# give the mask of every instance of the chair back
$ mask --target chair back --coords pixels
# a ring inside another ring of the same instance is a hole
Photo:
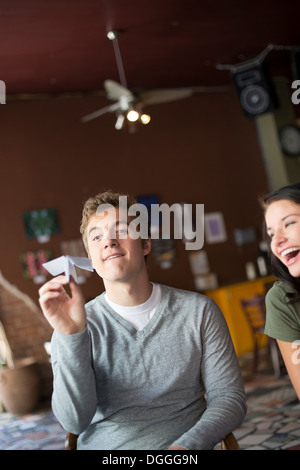
[[[241,304],[247,320],[251,328],[254,332],[258,332],[264,328],[266,316],[265,301],[265,294],[259,294],[251,298],[241,300]]]

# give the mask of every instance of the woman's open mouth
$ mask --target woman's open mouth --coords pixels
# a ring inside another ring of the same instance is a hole
[[[288,266],[292,265],[298,258],[298,256],[300,252],[300,248],[299,246],[297,247],[293,247],[286,249],[281,252],[281,256],[284,257],[285,263]]]

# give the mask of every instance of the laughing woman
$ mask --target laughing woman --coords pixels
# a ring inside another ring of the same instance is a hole
[[[269,194],[263,198],[262,203],[264,210],[271,266],[274,275],[279,279],[269,291],[266,297],[266,306],[267,314],[265,332],[268,336],[276,339],[289,375],[297,394],[300,400],[300,279],[300,182],[282,188]]]

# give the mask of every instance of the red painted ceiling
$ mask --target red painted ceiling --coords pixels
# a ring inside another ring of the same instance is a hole
[[[287,46],[300,44],[299,1],[257,0],[249,1],[173,0],[0,0],[0,79],[6,82],[7,94],[26,93],[82,93],[102,90],[104,80],[108,78],[119,81],[113,46],[106,36],[107,31],[115,29],[124,31],[118,38],[128,85],[132,90],[173,87],[226,85],[231,83],[229,72],[217,69],[217,64],[235,64],[256,56],[270,43]],[[272,75],[290,74],[290,56],[289,51],[271,51],[266,58]]]

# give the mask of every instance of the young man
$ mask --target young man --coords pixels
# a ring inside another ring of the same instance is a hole
[[[83,239],[94,268],[103,281],[106,291],[85,305],[80,289],[74,282],[70,281],[71,297],[64,290],[66,276],[59,276],[46,283],[40,290],[40,303],[45,316],[54,329],[52,341],[52,363],[54,374],[53,411],[66,431],[79,434],[78,449],[158,450],[169,449],[210,449],[243,422],[246,411],[244,389],[238,364],[226,323],[221,313],[212,300],[200,294],[150,283],[145,260],[151,249],[151,239],[137,239],[130,234],[130,223],[118,207],[119,195],[108,192],[87,200],[84,208],[81,229]],[[97,208],[109,203],[112,207],[105,211]]]

